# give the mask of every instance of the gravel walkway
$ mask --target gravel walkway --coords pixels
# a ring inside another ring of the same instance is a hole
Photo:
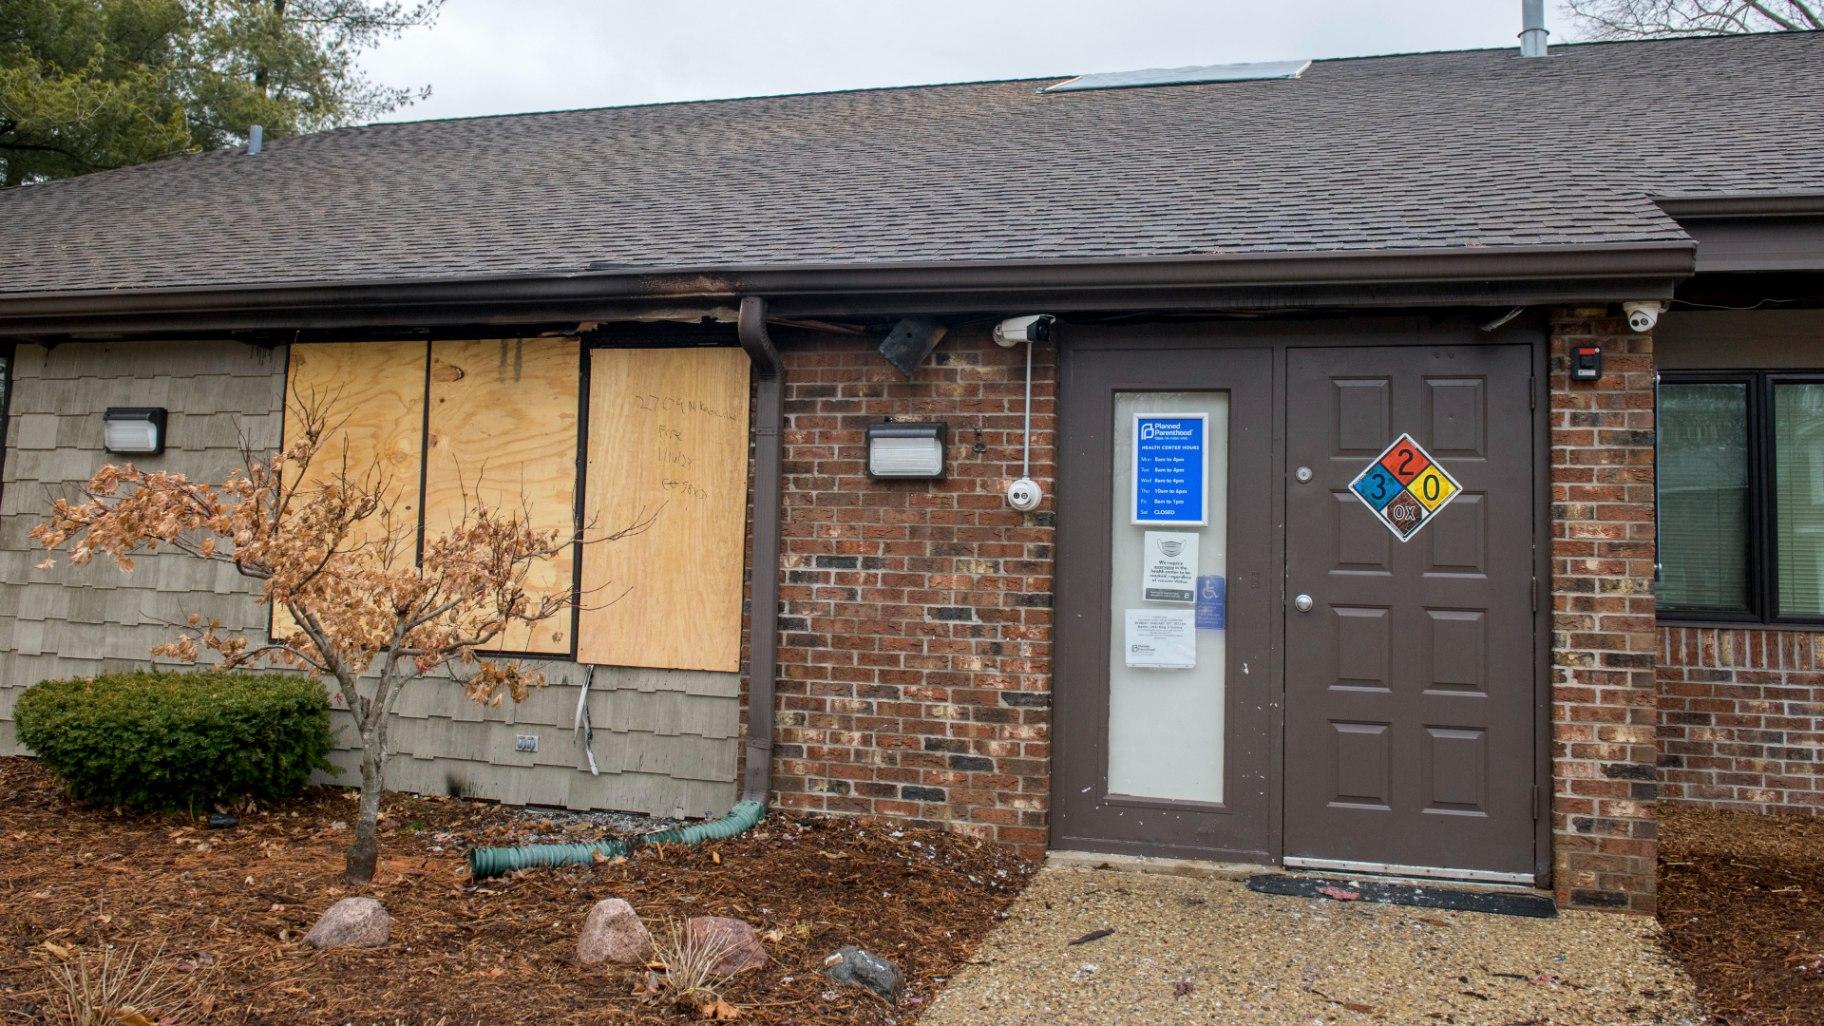
[[[1501,1026],[1680,1024],[1699,1021],[1689,979],[1670,965],[1658,948],[1656,923],[1643,917],[1567,910],[1554,920],[1258,895],[1238,882],[1051,867],[1040,874],[973,960],[920,1020],[921,1026],[1017,1026],[1023,1024],[1209,1023],[1214,1024],[1495,1024]],[[1112,926],[1114,934],[1073,947],[1070,940]]]

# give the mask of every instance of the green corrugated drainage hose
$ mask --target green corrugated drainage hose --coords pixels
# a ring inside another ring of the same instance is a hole
[[[633,837],[585,844],[549,844],[502,848],[479,848],[471,850],[468,859],[473,879],[483,879],[525,868],[591,863],[597,854],[610,859],[625,855],[639,847],[657,844],[678,844],[693,845],[712,840],[725,840],[742,834],[756,826],[764,818],[765,806],[759,801],[743,800],[736,803],[725,818]]]

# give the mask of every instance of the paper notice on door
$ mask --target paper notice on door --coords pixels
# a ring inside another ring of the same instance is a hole
[[[1143,581],[1143,601],[1194,603],[1196,596],[1198,549],[1198,534],[1190,532],[1146,531],[1144,542]]]
[[[1190,669],[1196,666],[1196,641],[1193,610],[1127,609],[1125,613],[1125,665],[1133,668]]]

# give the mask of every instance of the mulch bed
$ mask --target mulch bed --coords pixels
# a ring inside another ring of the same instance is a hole
[[[745,1023],[874,1024],[911,1021],[976,948],[1036,868],[1002,848],[938,831],[773,816],[747,837],[697,847],[644,850],[624,862],[530,871],[476,883],[462,858],[470,845],[600,836],[603,828],[587,822],[541,822],[524,811],[458,800],[389,795],[384,806],[381,872],[372,886],[352,890],[338,880],[355,802],[341,789],[314,789],[295,801],[240,814],[240,826],[216,831],[184,818],[126,815],[71,806],[35,761],[0,757],[0,1023],[44,1022],[50,968],[62,950],[133,944],[155,951],[213,1002],[208,1023],[441,1024],[677,1023],[690,1014],[634,995],[638,974],[622,969],[583,969],[575,959],[576,935],[591,904],[604,897],[626,898],[660,936],[671,918],[727,914],[778,934],[767,944],[773,964],[738,976],[723,993]],[[393,915],[392,942],[383,948],[316,951],[300,941],[325,906],[352,893],[378,897]],[[897,1009],[866,992],[834,984],[820,972],[826,955],[854,943],[896,962],[907,976],[906,997]]]
[[[1666,949],[1694,979],[1701,998],[1718,1023],[1746,1026],[1812,1026],[1824,1023],[1824,820],[1662,805],[1659,892],[1660,920]]]

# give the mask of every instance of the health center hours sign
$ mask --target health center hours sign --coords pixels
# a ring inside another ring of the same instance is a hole
[[[1173,415],[1136,414],[1134,418],[1133,523],[1139,525],[1205,526],[1208,522],[1207,497],[1207,413]]]

